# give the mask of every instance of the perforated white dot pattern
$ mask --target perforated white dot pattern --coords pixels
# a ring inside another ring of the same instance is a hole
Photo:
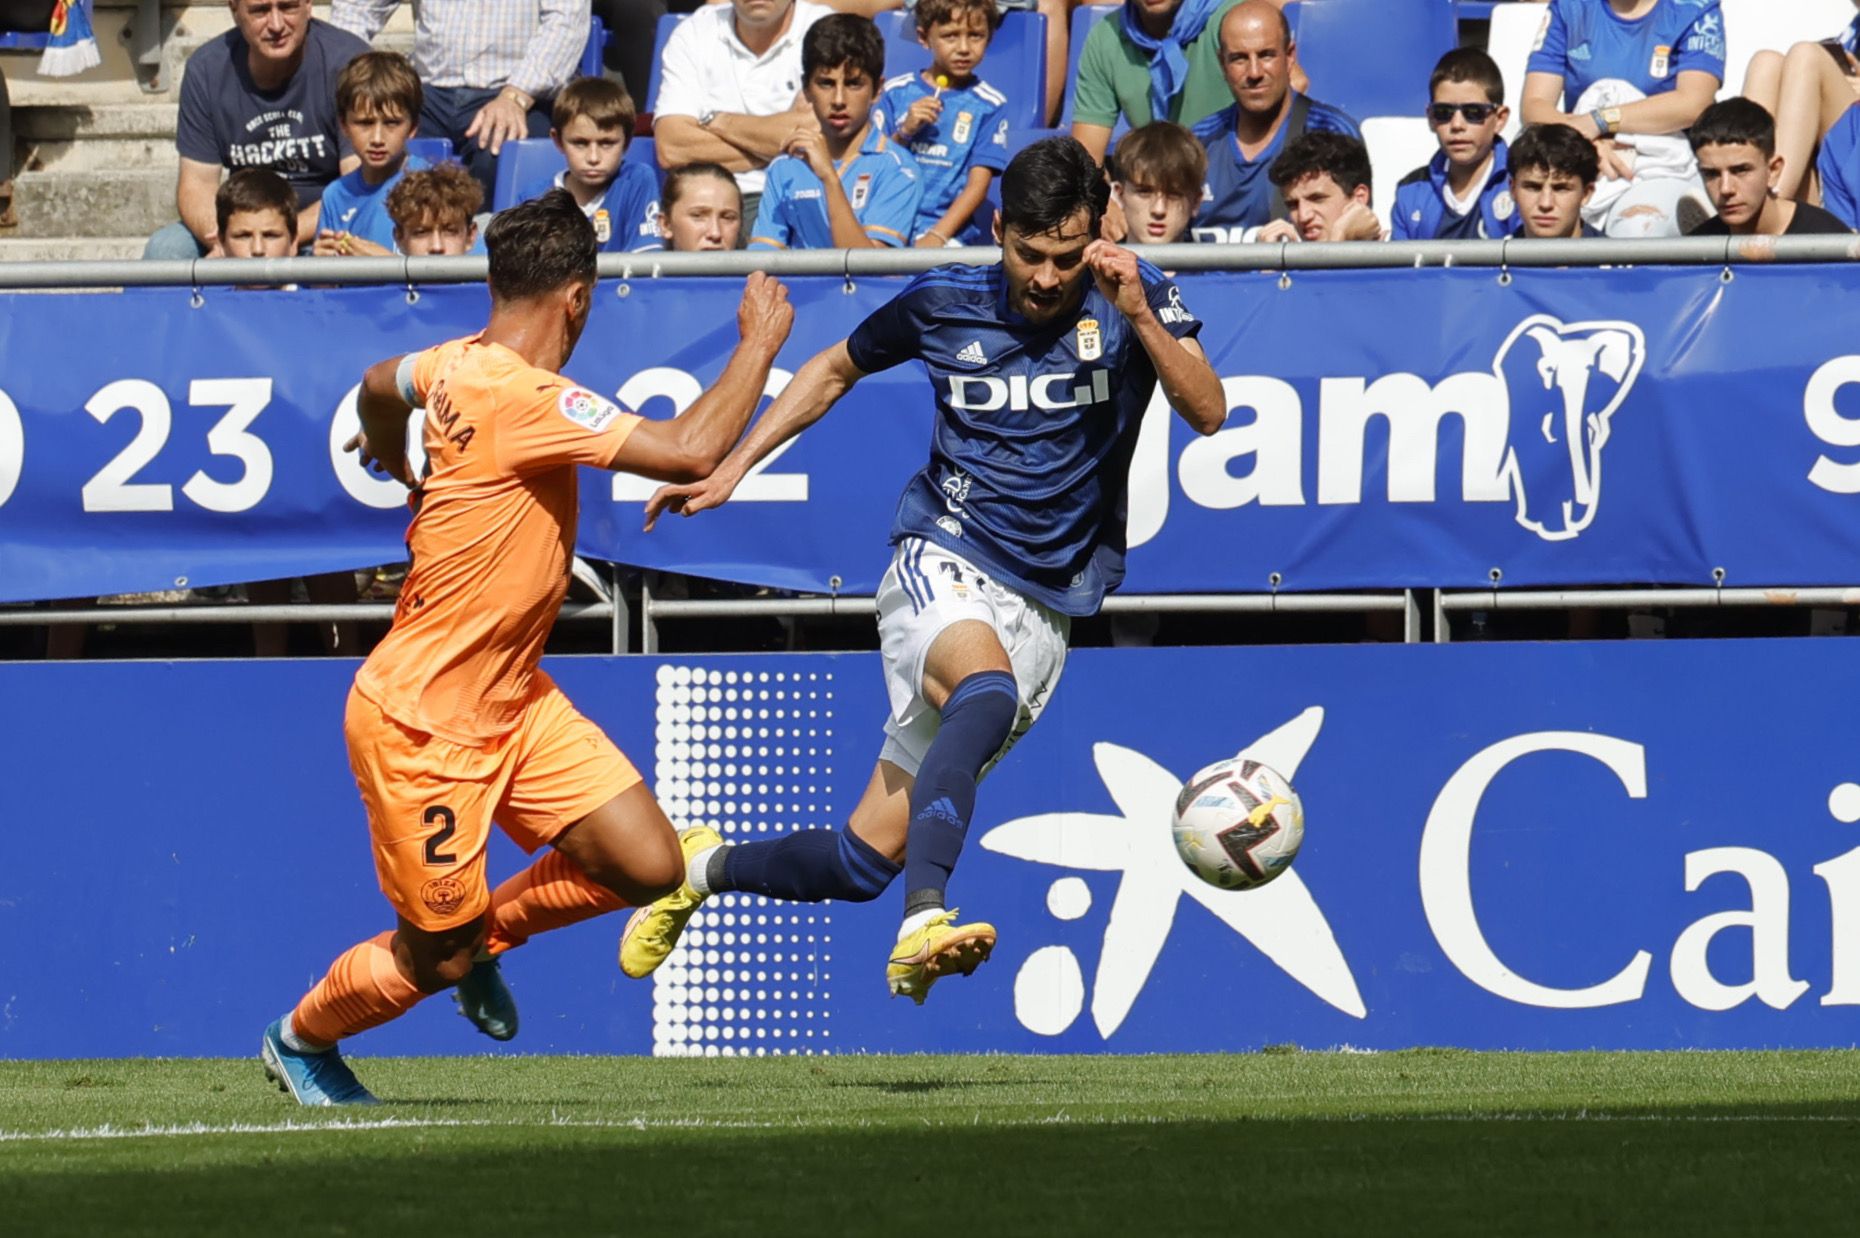
[[[746,841],[795,830],[830,827],[835,720],[833,673],[722,670],[690,665],[665,665],[657,670],[655,781],[662,807],[677,828],[708,824],[733,841]],[[827,1054],[832,1048],[830,1015],[832,947],[830,904],[790,904],[739,892],[714,896],[695,914],[673,953],[653,975],[653,1052],[655,1056],[747,1056]]]

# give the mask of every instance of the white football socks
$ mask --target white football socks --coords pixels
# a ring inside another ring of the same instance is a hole
[[[686,877],[687,884],[699,895],[707,897],[714,893],[707,882],[707,869],[710,859],[720,848],[721,844],[697,852],[688,861]]]
[[[945,909],[938,906],[931,906],[905,917],[899,931],[898,939],[902,940],[927,924],[935,917],[944,913]]]

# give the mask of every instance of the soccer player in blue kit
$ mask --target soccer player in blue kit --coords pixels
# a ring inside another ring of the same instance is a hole
[[[1141,421],[1156,385],[1196,431],[1212,435],[1226,418],[1223,389],[1195,338],[1200,327],[1171,279],[1130,252],[1097,238],[1108,192],[1100,167],[1074,138],[1055,137],[1029,145],[1005,170],[997,232],[1003,261],[990,267],[943,266],[919,276],[842,341],[812,358],[708,480],[662,488],[647,505],[647,528],[665,510],[689,515],[721,505],[757,462],[817,420],[861,378],[915,359],[924,363],[937,402],[930,460],[905,489],[890,533],[894,555],[877,593],[882,656],[891,708],[877,765],[848,826],[732,845],[704,826],[682,832],[688,878],[683,888],[636,912],[621,938],[621,965],[630,976],[645,976],[665,960],[694,909],[710,894],[734,890],[799,901],[868,901],[905,873],[904,921],[886,969],[889,989],[921,1003],[939,977],[973,972],[994,947],[996,931],[985,923],[958,924],[943,899],[973,811],[977,782],[1042,712],[1064,664],[1071,617],[1092,615],[1124,576],[1127,475]]]

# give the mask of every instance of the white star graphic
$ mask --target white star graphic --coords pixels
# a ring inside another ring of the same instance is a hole
[[[980,841],[985,849],[1031,862],[1123,874],[1111,911],[1093,987],[1091,1014],[1102,1037],[1109,1038],[1124,1021],[1151,972],[1172,927],[1178,900],[1186,893],[1324,1001],[1357,1018],[1367,1017],[1362,998],[1329,924],[1296,871],[1289,869],[1269,885],[1249,891],[1222,891],[1200,881],[1179,861],[1168,825],[1182,780],[1139,751],[1106,742],[1094,745],[1095,764],[1120,814],[1056,813],[1019,818],[991,829]],[[1291,779],[1322,727],[1324,710],[1315,706],[1240,750],[1237,755],[1262,761]]]

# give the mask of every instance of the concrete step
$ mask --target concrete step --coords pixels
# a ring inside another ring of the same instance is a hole
[[[46,238],[0,238],[0,262],[140,259],[147,240],[146,236],[128,237]]]
[[[150,102],[17,108],[14,113],[15,134],[31,141],[50,142],[127,138],[165,139],[171,144],[178,120],[178,103],[161,101],[155,95]]]
[[[172,137],[164,138],[91,138],[75,141],[30,143],[19,166],[24,177],[46,172],[102,172],[129,169],[148,171],[164,169],[171,178],[178,174],[179,158]]]
[[[56,172],[35,173],[18,178],[15,204],[21,225],[13,235],[20,238],[102,238],[147,235],[176,218],[174,200],[176,177],[173,169],[119,170],[106,171]]]

